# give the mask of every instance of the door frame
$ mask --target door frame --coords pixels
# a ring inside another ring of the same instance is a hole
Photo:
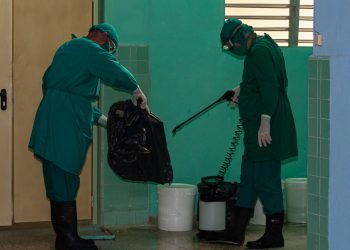
[[[1,140],[0,149],[1,154],[0,177],[0,226],[5,226],[12,225],[13,221],[13,144],[13,77],[12,79],[13,73],[12,67],[13,61],[13,45],[12,41],[13,33],[13,24],[12,20],[13,12],[12,0],[0,0],[0,29],[2,36],[1,40],[2,44],[0,51],[0,67],[1,71],[0,78],[0,89],[6,89],[7,93],[7,109],[4,111],[0,109],[0,130],[3,132],[0,135]]]
[[[91,221],[92,219],[92,224],[100,224],[103,220],[100,214],[98,213],[102,205],[99,197],[101,197],[101,193],[99,192],[101,184],[100,183],[101,167],[102,169],[100,156],[101,154],[101,141],[100,139],[101,129],[105,129],[94,125],[93,132],[92,155],[92,216]],[[104,22],[105,4],[105,0],[93,0],[93,24],[96,24]],[[100,106],[100,102],[97,100],[97,106]]]

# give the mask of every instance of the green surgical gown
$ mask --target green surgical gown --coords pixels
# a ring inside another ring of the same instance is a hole
[[[264,160],[283,160],[297,155],[297,145],[296,130],[293,116],[287,93],[287,84],[288,84],[283,54],[275,42],[267,35],[256,39],[245,59],[242,81],[240,85],[239,107],[240,115],[243,121],[245,150],[244,154],[246,158],[257,161]],[[260,125],[261,114],[266,114],[271,117],[270,128],[270,132],[272,139],[271,144],[266,147],[259,147],[258,140],[258,132]]]
[[[51,64],[44,74],[42,87],[43,93],[43,97],[37,110],[30,139],[29,146],[33,153],[41,158],[51,162],[66,171],[75,174],[79,174],[85,161],[88,148],[92,140],[92,127],[97,121],[102,114],[97,108],[92,105],[92,101],[99,95],[100,85],[100,78],[106,84],[115,88],[130,92],[134,91],[137,87],[137,83],[135,79],[129,71],[119,63],[115,57],[103,49],[95,42],[85,37],[72,39],[60,46],[55,55]]]

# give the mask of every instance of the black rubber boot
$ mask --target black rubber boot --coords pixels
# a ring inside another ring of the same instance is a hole
[[[266,216],[266,222],[265,231],[262,237],[256,241],[252,241],[248,242],[247,243],[246,245],[248,249],[258,249],[275,248],[279,248],[284,246],[284,239],[282,234],[282,230],[284,221],[284,212],[276,214]]]
[[[51,201],[51,219],[53,227],[56,233],[56,237],[55,246],[56,250],[97,250],[97,248],[92,240],[87,240],[80,238],[77,232],[77,218],[76,203],[75,201],[65,202],[59,202]]]
[[[208,242],[217,243],[221,243],[237,245],[243,245],[245,240],[245,234],[246,228],[252,215],[253,215],[254,209],[250,208],[236,207],[234,209],[234,222],[231,228],[229,228],[225,231],[221,233],[213,234],[213,236],[206,240],[210,241]]]
[[[233,230],[230,236],[230,239],[234,244],[239,245],[243,245],[245,241],[245,234],[247,225],[248,225],[251,218],[253,216],[254,210],[253,208],[250,208],[236,207],[235,222]]]

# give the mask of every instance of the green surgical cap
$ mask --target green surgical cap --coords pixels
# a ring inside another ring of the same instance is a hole
[[[115,28],[111,24],[105,23],[101,23],[99,24],[93,25],[88,31],[97,30],[95,29],[100,30],[104,32],[107,32],[110,38],[115,44],[116,45],[118,45],[119,41],[117,32]]]
[[[252,27],[247,25],[243,23],[242,22],[241,20],[233,18],[232,18],[225,20],[224,24],[222,28],[220,36],[221,40],[221,43],[224,44],[229,40],[232,33],[235,29],[237,29],[235,33],[231,39],[232,42],[240,39],[238,35],[240,34],[253,33],[254,31]]]
[[[223,44],[226,43],[229,39],[234,29],[235,29],[240,25],[242,24],[242,21],[238,19],[232,18],[230,19],[225,20],[224,24],[222,28],[220,36],[222,45]]]

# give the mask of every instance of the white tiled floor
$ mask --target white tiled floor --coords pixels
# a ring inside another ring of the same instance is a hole
[[[115,240],[101,240],[95,241],[100,250],[191,250],[217,250],[240,249],[244,249],[244,247],[236,247],[229,245],[212,244],[198,241],[196,237],[197,230],[189,232],[171,232],[161,231],[154,225],[142,225],[135,226],[112,228],[108,229],[117,236]],[[32,224],[24,226],[15,226],[11,228],[4,227],[0,228],[0,250],[54,250],[53,246],[55,235],[49,224],[45,224]],[[299,224],[286,224],[284,228],[285,245],[284,250],[306,250],[306,226]],[[249,225],[247,232],[247,240],[254,240],[260,237],[264,229],[264,226]]]

